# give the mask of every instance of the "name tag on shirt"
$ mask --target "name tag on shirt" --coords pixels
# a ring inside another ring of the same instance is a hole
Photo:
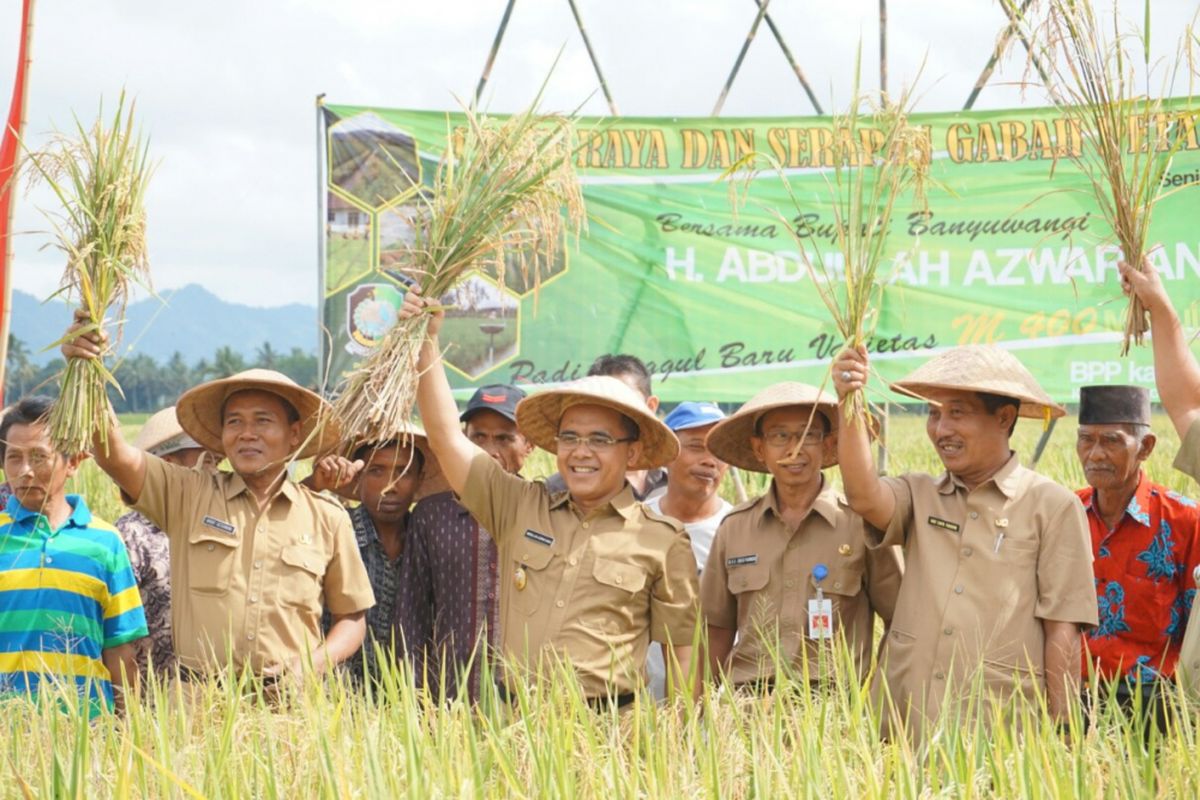
[[[204,525],[217,529],[227,534],[232,535],[235,533],[235,527],[228,523],[210,516],[205,516],[202,521]]]
[[[832,600],[824,597],[819,599],[813,598],[808,601],[808,618],[809,638],[814,640],[829,639],[833,638],[832,607]]]
[[[954,532],[959,532],[961,527],[957,524],[937,517],[931,516],[928,519],[928,523],[933,526]]]
[[[524,534],[525,538],[532,541],[548,547],[553,546],[554,538],[545,534],[535,531],[531,529],[527,529]]]
[[[758,561],[758,556],[755,554],[748,555],[729,558],[726,561],[727,567],[733,567],[756,564]]]

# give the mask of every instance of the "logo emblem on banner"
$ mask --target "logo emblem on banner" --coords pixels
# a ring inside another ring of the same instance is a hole
[[[346,345],[346,350],[356,356],[363,356],[370,352],[396,323],[399,309],[403,300],[403,293],[391,285],[370,283],[360,285],[347,296],[346,328],[349,339]]]

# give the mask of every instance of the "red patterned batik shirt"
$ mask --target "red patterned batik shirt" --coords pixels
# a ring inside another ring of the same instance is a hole
[[[1136,490],[1115,530],[1109,531],[1093,506],[1094,491],[1090,486],[1077,492],[1087,512],[1093,551],[1095,581],[1099,610],[1099,625],[1085,633],[1083,672],[1085,679],[1093,668],[1105,679],[1124,677],[1138,682],[1173,676],[1196,590],[1193,571],[1200,557],[1200,509],[1195,502],[1151,481],[1142,473]]]

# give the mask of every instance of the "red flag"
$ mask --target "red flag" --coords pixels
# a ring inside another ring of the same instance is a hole
[[[21,35],[13,93],[8,117],[0,144],[0,402],[3,402],[3,377],[6,364],[11,297],[10,274],[12,249],[10,235],[16,184],[15,180],[19,149],[19,139],[23,128],[28,65],[30,61],[30,42],[32,35],[33,0],[23,0]]]

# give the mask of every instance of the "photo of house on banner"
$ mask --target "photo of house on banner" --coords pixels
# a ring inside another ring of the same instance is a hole
[[[421,183],[421,167],[416,144],[413,138],[374,113],[366,112],[344,119],[331,122],[328,129],[328,174],[331,187],[374,211],[412,194]]]
[[[490,279],[476,273],[441,298],[442,303],[448,306],[440,340],[448,347],[444,359],[447,365],[471,379],[478,378],[517,355],[520,341],[520,311],[518,299]]]
[[[382,210],[378,215],[379,241],[379,270],[389,277],[405,285],[410,285],[411,279],[401,271],[406,261],[406,255],[414,240],[414,229],[418,216],[424,209],[423,205],[415,203],[406,203]]]
[[[327,249],[325,286],[327,295],[332,294],[367,275],[372,270],[371,251],[371,213],[334,191],[328,191],[327,196],[326,244]]]

